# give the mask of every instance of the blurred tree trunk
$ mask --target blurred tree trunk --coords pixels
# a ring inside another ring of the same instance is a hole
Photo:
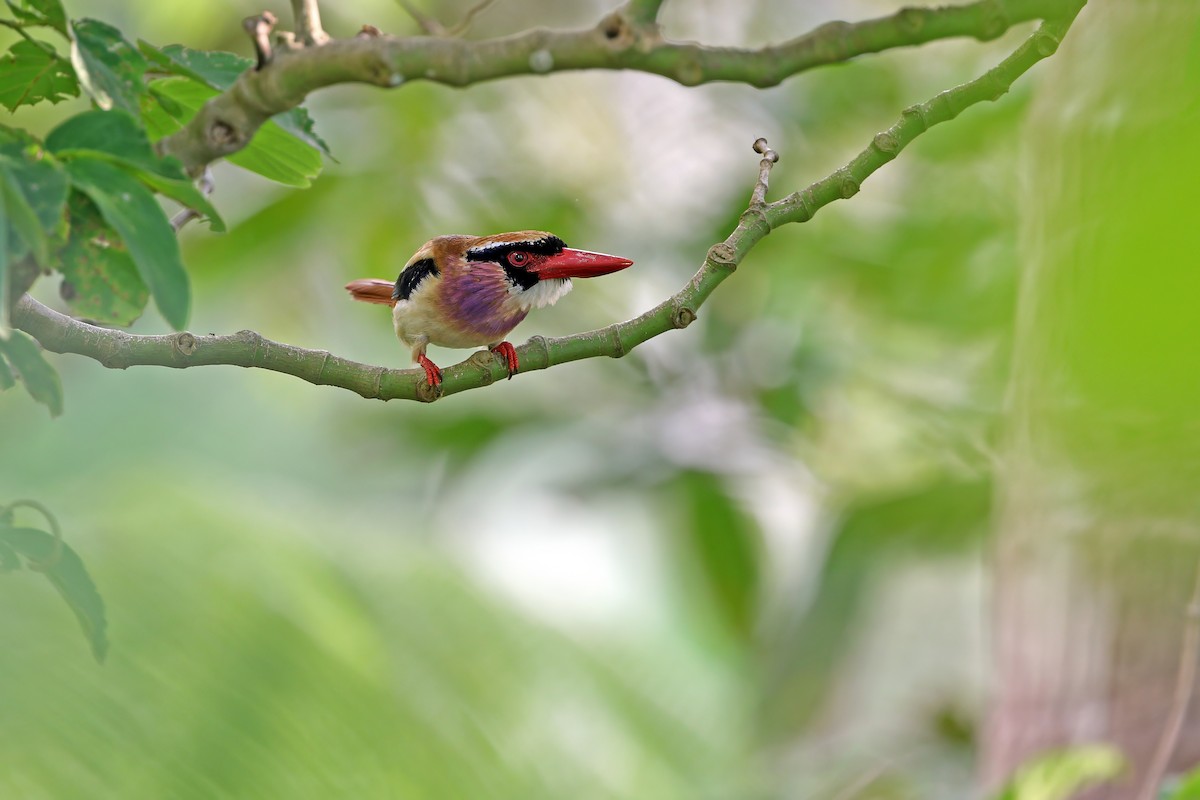
[[[1188,605],[1200,560],[1200,4],[1189,0],[1091,0],[1056,57],[1045,65],[1025,135],[1022,246],[1024,268],[998,508],[995,583],[994,692],[986,728],[982,768],[985,784],[993,787],[1023,761],[1049,748],[1087,742],[1112,742],[1127,754],[1134,770],[1123,783],[1087,794],[1089,798],[1133,798],[1160,737],[1172,704]],[[1200,701],[1192,703],[1171,765],[1178,770],[1200,762]]]

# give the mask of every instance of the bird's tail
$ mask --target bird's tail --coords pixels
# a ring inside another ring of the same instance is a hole
[[[360,279],[349,282],[345,287],[354,299],[360,301],[394,306],[396,301],[393,297],[395,287],[393,283],[379,279]]]

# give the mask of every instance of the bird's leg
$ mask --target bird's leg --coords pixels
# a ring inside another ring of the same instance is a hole
[[[496,354],[506,361],[508,372],[509,381],[518,370],[518,358],[514,346],[510,343],[506,341],[503,341],[490,347],[491,352]]]
[[[439,367],[428,358],[425,353],[428,342],[428,336],[423,335],[403,340],[413,345],[412,353],[413,361],[424,369],[428,385],[432,387],[440,387],[442,380],[442,373]]]
[[[428,385],[432,387],[437,387],[441,385],[442,379],[442,373],[439,367],[435,364],[422,352],[417,359],[417,364],[424,369]]]

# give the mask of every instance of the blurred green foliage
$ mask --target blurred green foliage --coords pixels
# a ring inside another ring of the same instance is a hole
[[[429,406],[375,403],[273,374],[227,369],[109,371],[78,358],[58,357],[70,411],[51,425],[14,391],[0,395],[0,482],[7,494],[35,496],[60,512],[107,601],[113,650],[103,670],[83,658],[55,600],[6,576],[1,667],[0,741],[13,768],[0,774],[0,792],[19,797],[258,797],[716,797],[836,796],[883,757],[900,762],[860,797],[961,797],[971,778],[959,735],[940,735],[941,706],[976,687],[905,666],[906,655],[934,641],[909,642],[866,671],[894,697],[881,708],[862,690],[863,652],[891,622],[870,611],[930,579],[913,569],[929,560],[969,573],[989,508],[991,442],[1007,364],[1016,274],[1013,210],[1015,139],[1029,92],[1023,88],[924,137],[848,201],[766,239],[685,332],[655,339],[622,360],[571,364]],[[544,228],[579,246],[631,256],[635,269],[601,281],[581,281],[563,303],[535,314],[514,335],[573,333],[634,315],[677,289],[743,210],[755,174],[750,142],[765,133],[782,156],[772,194],[795,190],[837,168],[908,105],[980,73],[1013,43],[944,43],[819,71],[765,92],[734,86],[679,87],[651,76],[568,74],[453,89],[416,83],[388,93],[343,86],[310,98],[317,129],[336,158],[304,192],[219,164],[212,199],[230,231],[185,228],[180,245],[192,285],[192,331],[256,330],[269,337],[374,363],[408,366],[383,310],[351,305],[339,287],[355,277],[393,277],[411,253],[433,234]],[[128,38],[248,54],[236,21],[249,10],[93,2],[67,5],[117,24]],[[809,9],[669,4],[666,34],[711,40],[709,25],[748,42],[797,33],[826,20]],[[214,90],[210,76],[175,58],[176,73],[130,101],[163,126]],[[589,24],[591,12],[558,4],[513,4],[474,23],[481,36],[542,24]],[[399,34],[415,28],[394,5],[325,8],[331,31],[351,34],[364,18]],[[23,108],[17,121],[42,137],[83,103]],[[938,658],[970,672],[968,633],[951,628]],[[904,606],[918,618],[946,604],[978,604],[978,594],[947,587],[934,607]],[[309,161],[285,182],[303,186],[317,171]],[[447,2],[434,10],[451,21],[471,4]],[[134,332],[161,332],[160,320],[140,319]],[[51,302],[58,288],[44,280],[34,293]],[[433,353],[447,364],[467,354]]]

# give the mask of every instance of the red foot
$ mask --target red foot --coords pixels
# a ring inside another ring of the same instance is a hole
[[[426,378],[429,386],[434,387],[440,386],[442,381],[442,373],[439,367],[435,364],[423,354],[418,357],[418,363],[424,370],[426,374]]]
[[[518,358],[514,346],[510,343],[506,341],[501,342],[490,350],[506,360],[508,372],[509,381],[518,370]]]

